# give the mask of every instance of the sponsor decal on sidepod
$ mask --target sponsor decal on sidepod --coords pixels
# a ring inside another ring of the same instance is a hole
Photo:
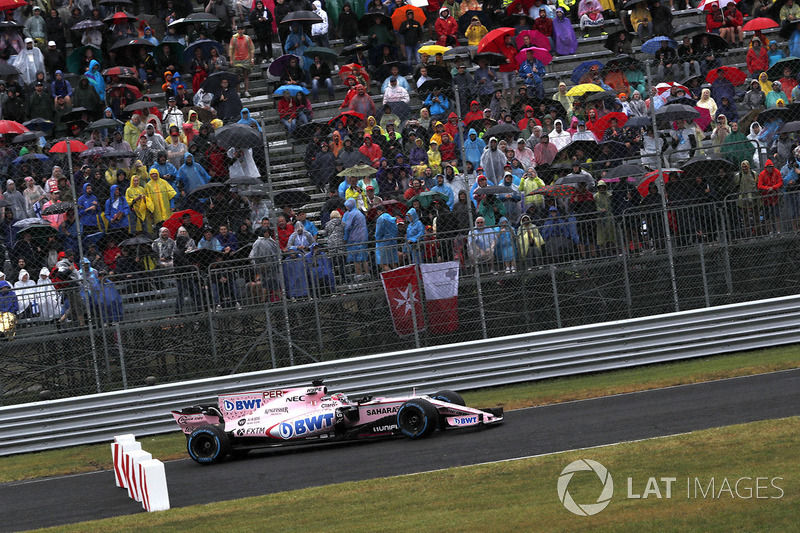
[[[286,440],[296,437],[301,437],[308,434],[312,434],[317,431],[329,428],[333,425],[334,413],[326,413],[324,414],[314,415],[304,418],[298,419],[292,422],[282,422],[272,429],[271,434]]]

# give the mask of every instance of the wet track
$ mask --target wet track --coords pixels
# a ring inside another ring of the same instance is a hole
[[[245,459],[202,468],[188,459],[165,463],[171,506],[178,507],[342,482],[390,476],[513,458],[666,435],[757,420],[778,418],[800,414],[800,369],[780,372],[587,400],[507,412],[504,424],[485,430],[449,431],[419,442],[400,438],[380,441],[302,447],[289,450],[253,452]],[[143,512],[139,504],[128,499],[126,491],[115,488],[112,471],[0,485],[0,531],[16,531]]]

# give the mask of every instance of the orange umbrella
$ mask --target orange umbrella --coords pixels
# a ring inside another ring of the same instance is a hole
[[[392,21],[395,30],[398,31],[403,22],[407,18],[406,12],[411,11],[414,13],[414,19],[423,24],[425,23],[426,19],[424,12],[418,7],[410,5],[406,5],[395,9],[391,17]]]
[[[515,32],[514,28],[502,27],[493,30],[486,34],[480,41],[477,49],[477,53],[481,53],[485,51],[490,52],[500,52],[506,35],[514,36]]]
[[[768,29],[773,28],[777,28],[781,26],[772,19],[764,17],[759,17],[751,20],[746,23],[743,27],[743,31],[755,31]]]
[[[361,77],[365,80],[366,84],[364,85],[368,86],[370,81],[370,77],[364,67],[356,63],[353,63],[342,66],[339,71],[339,76],[342,81],[343,82],[351,75],[357,78]]]

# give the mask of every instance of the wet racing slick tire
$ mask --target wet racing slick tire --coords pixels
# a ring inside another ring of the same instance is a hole
[[[430,395],[430,398],[462,406],[466,406],[466,403],[461,395],[454,391],[450,390],[442,390]]]
[[[428,401],[421,399],[416,399],[405,402],[397,412],[397,424],[403,434],[413,439],[430,437],[436,430],[438,421],[438,410]]]
[[[229,437],[220,426],[212,425],[207,425],[196,428],[191,434],[187,440],[187,449],[191,458],[198,463],[204,465],[217,463],[223,460],[230,450],[230,442]]]

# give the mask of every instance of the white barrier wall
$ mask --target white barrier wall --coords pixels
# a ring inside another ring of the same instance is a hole
[[[164,465],[161,461],[152,458],[151,454],[143,450],[140,443],[136,441],[133,434],[115,436],[111,448],[116,486],[127,489],[129,497],[137,502],[141,502],[144,509],[148,512],[166,510],[170,508]]]

